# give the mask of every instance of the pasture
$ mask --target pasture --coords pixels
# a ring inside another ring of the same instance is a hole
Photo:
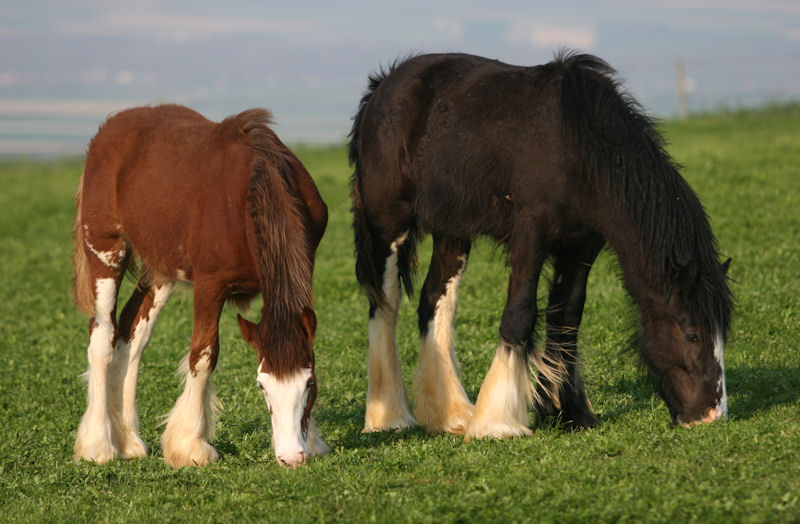
[[[350,173],[344,147],[295,147],[329,207],[329,226],[318,252],[314,277],[318,331],[315,346],[319,395],[315,410],[321,435],[332,452],[294,471],[279,467],[272,454],[267,410],[255,380],[256,359],[239,334],[234,311],[224,311],[220,326],[221,357],[213,379],[224,409],[215,440],[220,462],[201,468],[173,470],[165,465],[158,444],[162,421],[182,389],[174,371],[189,347],[192,323],[191,294],[177,292],[162,314],[142,362],[138,402],[142,436],[151,451],[145,460],[72,464],[72,444],[86,401],[86,385],[79,377],[86,369],[87,320],[72,306],[70,291],[74,189],[82,170],[82,157],[54,160],[0,159],[0,513],[3,521],[562,521],[611,520],[796,521],[800,516],[800,207],[800,107],[795,105],[750,112],[718,113],[662,125],[670,152],[703,202],[724,255],[733,259],[730,271],[738,306],[725,356],[730,419],[689,429],[670,427],[668,412],[626,344],[636,317],[619,282],[612,252],[604,250],[590,277],[580,341],[587,392],[600,421],[596,429],[573,433],[537,426],[533,438],[466,442],[458,435],[426,435],[419,427],[400,432],[362,434],[366,391],[367,301],[355,280],[348,180]],[[475,245],[461,287],[455,339],[464,387],[473,402],[494,354],[508,276],[501,254],[487,241]],[[406,386],[413,380],[418,345],[415,300],[402,303],[398,339]],[[424,276],[430,252],[430,239],[420,245],[418,278]],[[126,299],[133,286],[127,281],[121,294]],[[540,286],[541,307],[547,286]]]

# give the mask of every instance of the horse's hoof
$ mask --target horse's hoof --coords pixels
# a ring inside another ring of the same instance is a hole
[[[365,423],[362,433],[367,433],[394,430],[399,431],[417,425],[417,421],[411,416],[407,408],[397,409],[398,412],[391,416],[385,413],[377,415],[368,412],[365,418]]]
[[[423,413],[424,410],[420,409],[415,413],[419,422],[427,433],[440,433],[445,432],[459,435],[465,434],[467,430],[474,412],[474,406],[466,402],[461,403],[455,403],[446,410],[444,414]]]
[[[519,423],[507,421],[495,421],[475,422],[474,418],[465,435],[465,441],[469,442],[475,439],[481,439],[489,437],[501,439],[533,436],[533,431],[529,428]]]
[[[143,441],[138,435],[132,435],[128,434],[125,444],[120,451],[120,456],[124,459],[130,459],[145,458],[148,452],[146,444]]]
[[[164,450],[164,460],[166,464],[174,468],[202,466],[215,462],[218,458],[218,454],[214,447],[204,440],[198,440],[181,450]]]
[[[83,460],[91,461],[100,464],[105,464],[117,456],[119,451],[110,443],[103,441],[99,441],[90,445],[80,444],[76,442],[73,459],[76,464]]]

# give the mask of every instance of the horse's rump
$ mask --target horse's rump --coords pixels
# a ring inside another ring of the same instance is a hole
[[[450,235],[469,238],[485,233],[498,239],[508,236],[515,197],[545,191],[563,191],[563,182],[546,176],[571,160],[563,154],[564,146],[561,140],[559,99],[560,77],[548,66],[525,68],[467,55],[424,55],[402,63],[382,78],[376,78],[368,98],[372,103],[361,108],[354,128],[351,158],[358,158],[356,178],[366,171],[373,180],[360,180],[360,188],[367,203],[382,200],[374,193],[387,190],[410,202],[408,209],[418,213],[418,226],[425,231],[446,227]],[[390,147],[399,148],[391,154],[374,154]],[[356,134],[366,128],[370,134]],[[367,154],[358,155],[359,148]]]
[[[190,278],[195,270],[208,271],[217,266],[223,267],[236,251],[236,245],[248,245],[243,236],[247,230],[245,208],[255,155],[246,126],[266,125],[270,114],[263,110],[249,110],[217,124],[186,108],[175,106],[160,106],[127,110],[109,119],[102,127],[90,145],[83,182],[83,216],[93,216],[91,228],[120,226],[126,244],[154,270],[172,278],[178,268]]]

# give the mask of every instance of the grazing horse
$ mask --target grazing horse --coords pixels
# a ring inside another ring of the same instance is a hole
[[[589,427],[597,424],[579,374],[577,342],[589,271],[602,247],[608,243],[618,256],[624,283],[640,313],[639,352],[675,423],[686,425],[717,420],[728,411],[722,354],[732,307],[725,265],[719,263],[716,242],[702,206],[666,152],[655,126],[630,96],[622,92],[610,66],[594,56],[561,51],[548,65],[520,67],[465,54],[416,55],[372,76],[355,118],[349,143],[357,276],[369,299],[368,388],[364,431],[406,427],[418,421],[426,430],[465,433],[467,439],[531,435],[528,403],[532,400],[538,418],[552,417],[571,428]],[[486,234],[504,246],[510,267],[510,280],[494,358],[473,407],[458,379],[451,338],[458,289],[474,238]],[[433,236],[433,254],[421,294],[418,312],[421,346],[415,383],[415,418],[410,414],[397,356],[395,330],[402,285],[411,296],[417,242],[426,232]],[[537,317],[537,284],[545,260],[552,259],[554,272],[547,309],[545,351],[534,350],[533,338]],[[538,384],[533,390],[528,365],[538,368]]]
[[[260,320],[256,325],[238,316],[243,338],[254,348],[258,361],[257,378],[271,414],[273,447],[279,464],[293,466],[304,463],[308,455],[327,452],[310,415],[316,396],[313,343],[317,323],[312,307],[312,275],[315,252],[327,224],[327,209],[306,169],[268,126],[272,115],[263,109],[251,109],[216,124],[184,106],[166,105],[126,110],[109,119],[91,141],[76,198],[77,216],[74,225],[74,299],[79,309],[90,316],[88,356],[88,404],[77,433],[73,456],[104,463],[116,456],[130,458],[146,456],[147,449],[140,435],[135,395],[139,363],[158,316],[179,281],[193,284],[194,325],[190,351],[182,366],[186,385],[168,418],[161,440],[165,462],[173,467],[203,465],[217,460],[217,453],[211,443],[218,404],[209,381],[219,353],[218,322],[226,300],[245,308],[259,292],[264,299]],[[124,273],[138,266],[139,282],[116,322],[116,302]]]

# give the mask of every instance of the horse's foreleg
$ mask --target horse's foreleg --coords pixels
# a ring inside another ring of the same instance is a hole
[[[385,303],[378,305],[371,305],[368,329],[369,346],[368,361],[368,385],[364,432],[378,431],[403,428],[416,424],[408,409],[408,402],[397,351],[396,334],[396,326],[401,297],[401,291],[398,267],[398,249],[406,237],[402,237],[389,246],[389,254],[385,261],[382,284]]]
[[[211,374],[215,368],[219,349],[218,324],[223,302],[222,296],[218,291],[205,289],[196,283],[194,295],[194,327],[190,354],[184,359],[179,372],[185,373],[185,383],[184,390],[168,416],[167,425],[161,439],[165,462],[172,467],[191,466],[201,466],[216,461],[218,456],[216,450],[210,443],[213,438],[215,421],[219,406],[210,381]]]
[[[533,359],[539,370],[538,383],[535,395],[535,408],[537,419],[541,421],[548,417],[553,417],[570,429],[593,427],[597,422],[586,394],[580,373],[577,346],[578,330],[581,320],[585,301],[587,279],[593,263],[603,244],[602,238],[586,239],[577,251],[563,251],[556,254],[553,281],[550,292],[547,312],[546,349],[544,357]]]
[[[119,284],[119,277],[114,271],[105,271],[93,272],[95,303],[95,313],[90,322],[90,333],[88,349],[88,368],[86,376],[88,383],[87,407],[79,426],[73,451],[75,460],[86,459],[104,464],[118,454],[118,448],[114,438],[109,410],[108,385],[108,370],[113,358],[113,354],[116,325],[115,319],[116,301]]]
[[[467,396],[458,378],[456,358],[452,346],[453,321],[455,317],[459,282],[466,266],[470,248],[470,242],[434,236],[434,245],[430,268],[422,289],[419,308],[419,324],[421,339],[419,366],[414,384],[415,396],[415,418],[429,432],[449,432],[459,434],[465,433],[474,409]]]
[[[537,315],[536,300],[538,278],[546,256],[546,245],[539,225],[532,214],[521,214],[515,221],[509,253],[511,271],[508,296],[500,327],[500,342],[490,368],[479,392],[474,413],[466,434],[466,440],[487,437],[503,438],[531,435],[528,407],[532,391],[528,362],[528,351],[532,344],[532,336]]]
[[[174,283],[170,282],[152,286],[143,279],[139,283],[137,287],[121,313],[116,355],[111,366],[109,394],[113,428],[122,458],[138,458],[146,456],[147,448],[139,433],[139,423],[136,405],[136,392],[139,366],[142,354],[148,343],[158,315],[166,304],[174,288]]]

